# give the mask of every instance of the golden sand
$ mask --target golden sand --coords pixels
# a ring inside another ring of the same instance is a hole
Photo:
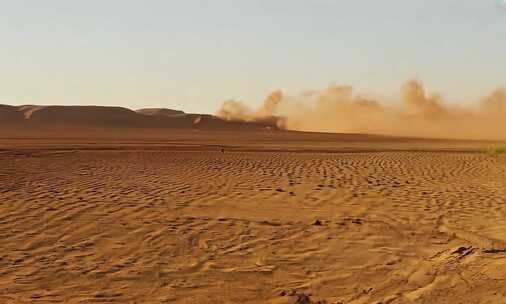
[[[93,133],[52,137],[2,136],[0,159],[0,303],[504,303],[506,290],[506,156],[481,153],[481,149],[492,143],[418,140],[360,136],[295,133],[194,133],[189,134],[117,133],[100,133],[103,137],[93,139]]]

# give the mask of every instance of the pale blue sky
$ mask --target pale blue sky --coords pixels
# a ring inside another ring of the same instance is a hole
[[[506,6],[498,0],[361,0],[212,0],[207,1],[187,0],[74,0],[0,0],[0,103],[71,104],[119,105],[134,108],[153,106],[174,108],[197,112],[214,112],[224,99],[236,98],[255,106],[272,90],[281,89],[293,95],[308,89],[322,88],[333,82],[354,85],[359,93],[380,96],[394,96],[405,79],[417,77],[431,90],[442,92],[446,98],[461,102],[473,101],[497,87],[506,85]]]

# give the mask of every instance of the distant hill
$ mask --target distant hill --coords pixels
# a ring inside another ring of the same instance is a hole
[[[164,108],[144,108],[146,109],[142,109],[136,110],[136,112],[141,114],[155,116],[168,116],[181,115],[186,113],[184,111],[168,109]]]
[[[0,126],[2,125],[18,123],[22,122],[24,118],[23,114],[19,111],[17,107],[6,105],[0,105]]]
[[[32,105],[18,106],[0,105],[0,127],[7,126],[21,128],[28,128],[33,127],[37,128],[74,127],[79,128],[83,127],[96,128],[150,128],[220,130],[251,130],[278,129],[274,120],[252,122],[238,121],[230,121],[208,114],[187,114],[182,111],[160,108],[142,109],[135,111],[121,107],[95,106],[42,106]]]

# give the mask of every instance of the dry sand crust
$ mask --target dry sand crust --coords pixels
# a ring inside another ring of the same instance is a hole
[[[355,136],[305,135],[301,133],[238,134],[194,133],[191,137],[173,134],[141,141],[142,131],[129,139],[119,134],[92,139],[92,132],[76,138],[74,133],[52,138],[14,134],[2,136],[0,157],[0,303],[411,303],[506,303],[506,156],[465,151],[487,143],[397,140]]]

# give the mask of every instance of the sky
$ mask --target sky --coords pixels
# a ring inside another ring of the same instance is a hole
[[[164,107],[184,110],[188,112],[213,113],[225,99],[238,99],[254,107],[271,91],[280,89],[289,94],[297,94],[307,90],[324,88],[332,83],[352,85],[358,93],[368,96],[396,96],[403,82],[416,77],[431,91],[437,91],[453,103],[470,103],[506,84],[506,0],[382,0],[177,0],[46,0],[0,0],[0,104],[118,105],[135,109],[146,107]]]

